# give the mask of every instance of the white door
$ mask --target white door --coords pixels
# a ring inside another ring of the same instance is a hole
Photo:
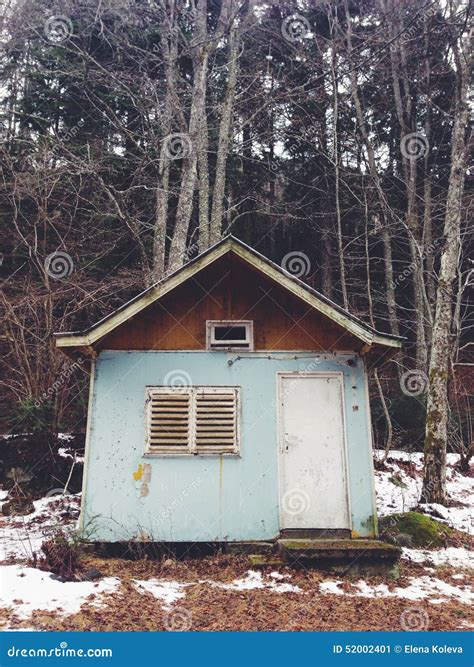
[[[316,373],[312,374],[279,374],[280,517],[281,529],[350,529],[345,449],[343,394],[343,374],[333,373]]]

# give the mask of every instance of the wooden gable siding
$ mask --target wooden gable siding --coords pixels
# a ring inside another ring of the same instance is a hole
[[[344,329],[316,311],[272,280],[264,276],[235,255],[226,255],[122,325],[105,337],[98,345],[98,349],[131,350],[206,350],[206,320],[232,320],[249,319],[254,321],[254,349],[259,350],[359,350],[364,344]]]

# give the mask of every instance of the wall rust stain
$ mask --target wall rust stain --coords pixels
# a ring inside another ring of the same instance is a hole
[[[148,463],[143,465],[143,472],[142,479],[144,483],[149,483],[151,479],[151,464]]]

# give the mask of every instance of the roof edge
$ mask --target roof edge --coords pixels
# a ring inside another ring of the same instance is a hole
[[[369,347],[375,344],[393,348],[401,348],[404,338],[388,334],[380,333],[337,304],[318,292],[271,260],[232,235],[228,235],[183,266],[172,272],[125,303],[117,309],[83,331],[75,331],[54,333],[56,346],[60,348],[89,347],[100,340],[114,329],[127,321],[157,300],[218,259],[230,250],[266,275],[266,276],[280,284],[298,297],[361,340]]]

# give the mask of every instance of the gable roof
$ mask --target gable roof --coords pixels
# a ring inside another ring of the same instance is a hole
[[[61,333],[55,333],[56,346],[66,351],[76,348],[88,349],[107,335],[165,295],[192,277],[227,253],[233,253],[266,276],[277,283],[359,339],[364,342],[366,351],[376,345],[395,350],[401,348],[403,338],[378,332],[344,309],[238,239],[229,235],[177,270],[162,279],[86,330]]]

